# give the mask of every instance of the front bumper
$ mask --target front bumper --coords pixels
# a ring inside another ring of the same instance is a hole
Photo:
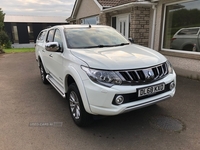
[[[150,84],[131,86],[114,86],[110,88],[97,84],[88,79],[83,82],[84,84],[85,90],[87,97],[87,101],[89,102],[90,110],[87,111],[90,113],[96,115],[116,115],[127,112],[144,107],[154,104],[172,97],[174,96],[176,87],[176,76],[175,71],[173,74],[169,74],[164,78],[160,80]],[[157,93],[151,96],[145,96],[141,98],[137,98],[137,91],[138,89],[147,87],[162,83],[165,83],[165,85],[169,85],[169,84],[174,81],[175,85],[174,89],[167,90],[160,93]],[[130,95],[128,96],[130,97],[126,98],[126,102],[119,105],[114,104],[113,101],[116,96],[117,95]]]

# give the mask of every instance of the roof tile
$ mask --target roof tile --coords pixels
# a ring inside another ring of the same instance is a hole
[[[120,1],[121,0],[98,0],[99,3],[103,6],[108,6],[113,7],[117,5]]]
[[[138,0],[120,0],[118,4],[116,6],[125,4],[133,2],[136,2]]]
[[[135,2],[138,0],[98,0],[98,1],[101,5],[105,7],[106,6],[114,7],[115,6],[122,5],[128,3]]]

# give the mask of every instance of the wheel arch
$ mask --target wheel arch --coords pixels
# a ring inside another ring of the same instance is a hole
[[[80,76],[76,70],[74,69],[76,68],[70,67],[70,72],[67,73],[65,77],[64,82],[65,93],[67,94],[70,84],[75,83],[77,86],[81,96],[83,105],[85,109],[88,113],[92,113],[90,107],[87,96],[84,86],[84,85]]]
[[[41,64],[42,64],[46,72],[48,72],[47,68],[46,67],[42,56],[40,52],[39,51],[38,58],[38,66],[39,68]]]
[[[182,45],[182,50],[187,50],[188,47],[193,48],[194,47],[194,43],[188,42],[189,43],[184,43],[186,44]]]
[[[38,64],[39,68],[42,62],[41,58],[42,57],[38,56]]]
[[[38,52],[38,57],[37,55],[38,59],[37,57],[38,62],[38,66],[40,66],[42,63],[44,66],[43,61],[43,57],[42,59],[41,54],[42,53]]]

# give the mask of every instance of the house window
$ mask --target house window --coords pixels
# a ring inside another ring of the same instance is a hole
[[[14,43],[18,43],[19,41],[18,34],[18,30],[16,24],[13,24],[12,29],[13,41]]]
[[[81,24],[98,24],[98,16],[92,16],[94,17],[90,17],[81,19]]]
[[[34,42],[34,40],[33,29],[32,24],[29,23],[27,26],[28,33],[29,37],[29,42],[31,42],[29,43]]]
[[[116,17],[112,17],[112,26],[115,30],[116,28]]]
[[[194,52],[200,52],[200,5],[200,1],[186,1],[188,2],[183,1],[185,2],[180,2],[166,5],[165,8],[165,14],[163,36],[162,48],[166,50],[171,50],[185,52],[191,51]]]

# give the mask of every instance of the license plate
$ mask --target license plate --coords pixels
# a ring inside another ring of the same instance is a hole
[[[163,83],[161,84],[160,84],[148,87],[140,89],[138,89],[138,97],[140,97],[153,94],[164,90],[165,88],[165,84]]]

